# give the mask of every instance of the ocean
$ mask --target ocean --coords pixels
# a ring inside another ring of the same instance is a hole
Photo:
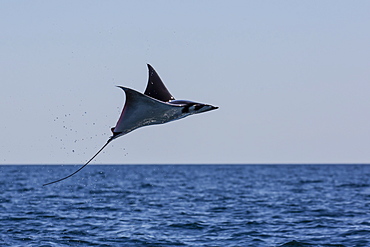
[[[59,183],[43,187],[42,184],[61,178],[76,170],[80,166],[68,165],[1,165],[0,170],[0,246],[138,246],[252,246],[303,247],[324,246],[370,246],[370,165],[90,165],[74,176]]]

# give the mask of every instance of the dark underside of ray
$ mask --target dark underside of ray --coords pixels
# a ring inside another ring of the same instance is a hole
[[[80,171],[90,163],[104,148],[109,144],[111,140],[112,140],[114,139],[109,139],[103,147],[89,160],[81,167],[77,170],[71,174],[65,177],[55,181],[44,184],[42,185],[44,186],[56,183],[64,180],[74,175]]]

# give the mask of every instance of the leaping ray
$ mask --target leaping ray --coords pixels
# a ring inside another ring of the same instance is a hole
[[[206,104],[185,100],[176,100],[167,89],[157,73],[151,65],[147,64],[149,71],[149,77],[147,86],[144,94],[132,89],[120,86],[117,86],[125,91],[126,97],[125,104],[119,119],[115,127],[111,128],[113,134],[97,153],[81,167],[70,175],[52,182],[47,183],[42,186],[44,186],[59,182],[68,178],[74,175],[84,168],[113,140],[143,126],[147,126],[157,124],[161,124],[180,119],[192,115],[217,109],[218,107]]]

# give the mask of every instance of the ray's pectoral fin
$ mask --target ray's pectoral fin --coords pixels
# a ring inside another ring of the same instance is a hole
[[[168,90],[157,73],[151,65],[147,64],[149,72],[148,83],[145,91],[144,94],[151,97],[164,102],[168,102],[175,99]]]

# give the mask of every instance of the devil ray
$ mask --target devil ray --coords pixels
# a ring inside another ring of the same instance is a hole
[[[192,115],[217,109],[217,107],[207,104],[185,100],[176,100],[168,90],[157,73],[152,66],[148,64],[149,75],[147,87],[144,94],[130,88],[119,86],[126,94],[126,99],[125,104],[119,119],[115,127],[111,128],[113,134],[102,148],[89,160],[75,172],[65,177],[55,181],[44,184],[43,186],[59,182],[72,176],[81,170],[91,162],[111,141],[132,131],[140,127],[158,124],[161,124],[180,119]]]

